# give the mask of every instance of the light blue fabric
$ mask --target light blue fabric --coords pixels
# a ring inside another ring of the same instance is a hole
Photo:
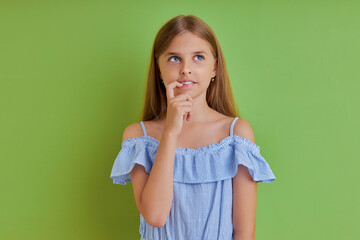
[[[233,227],[232,222],[232,178],[236,175],[239,163],[247,167],[254,181],[270,183],[276,179],[269,165],[260,153],[260,147],[249,140],[233,134],[233,128],[235,121],[239,118],[235,117],[230,128],[230,135],[218,143],[195,149],[187,148],[177,148],[175,151],[172,207],[165,225],[161,229],[148,225],[140,213],[140,230],[141,240],[178,240],[182,239],[197,240],[232,240]],[[145,135],[122,141],[122,148],[114,162],[110,177],[113,179],[113,183],[124,185],[131,180],[129,173],[136,163],[145,167],[146,172],[150,174],[159,143],[157,139],[147,135],[144,124],[140,122]]]

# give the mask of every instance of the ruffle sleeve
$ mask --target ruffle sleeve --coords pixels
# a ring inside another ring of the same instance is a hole
[[[114,161],[110,176],[113,180],[113,183],[118,184],[125,185],[126,183],[131,181],[130,173],[136,163],[144,166],[146,172],[150,174],[152,168],[154,156],[156,155],[156,149],[150,144],[146,141],[144,141],[140,138],[136,137],[137,138],[128,139],[124,140],[121,145],[122,147],[115,160]]]
[[[235,139],[234,144],[234,156],[236,161],[236,165],[242,164],[247,167],[254,181],[260,182],[264,182],[268,183],[273,182],[276,178],[269,165],[260,152],[260,147],[250,141],[246,139],[240,140],[242,139]],[[244,145],[240,145],[240,143],[245,141],[248,143]],[[236,175],[237,169],[235,173]]]

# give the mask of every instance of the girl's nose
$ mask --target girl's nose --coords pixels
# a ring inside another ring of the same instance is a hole
[[[182,70],[181,73],[183,75],[187,74],[191,74],[191,71],[189,70]]]
[[[187,74],[191,74],[191,71],[189,67],[189,63],[188,65],[185,61],[182,67],[181,72],[182,75]]]

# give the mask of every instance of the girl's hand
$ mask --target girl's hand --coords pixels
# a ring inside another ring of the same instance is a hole
[[[176,81],[170,83],[166,86],[167,106],[167,114],[165,126],[164,131],[170,132],[176,136],[178,136],[182,129],[184,119],[185,120],[189,121],[190,117],[190,113],[192,105],[193,100],[190,95],[186,93],[180,94],[174,97],[174,87],[181,87],[183,84]]]

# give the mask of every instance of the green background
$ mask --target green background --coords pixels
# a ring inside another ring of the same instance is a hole
[[[157,31],[167,20],[180,14],[194,14],[209,24],[217,36],[224,53],[235,97],[241,114],[253,127],[257,143],[261,148],[261,153],[269,163],[278,180],[270,184],[258,183],[256,240],[321,239],[360,239],[359,222],[359,125],[360,1],[265,1],[126,1],[63,1],[0,1],[0,108],[1,158],[0,239],[139,239],[139,214],[136,207],[131,184],[123,186],[113,184],[110,175],[113,162],[121,148],[123,130],[129,124],[139,121],[143,100],[145,82],[152,44]]]

